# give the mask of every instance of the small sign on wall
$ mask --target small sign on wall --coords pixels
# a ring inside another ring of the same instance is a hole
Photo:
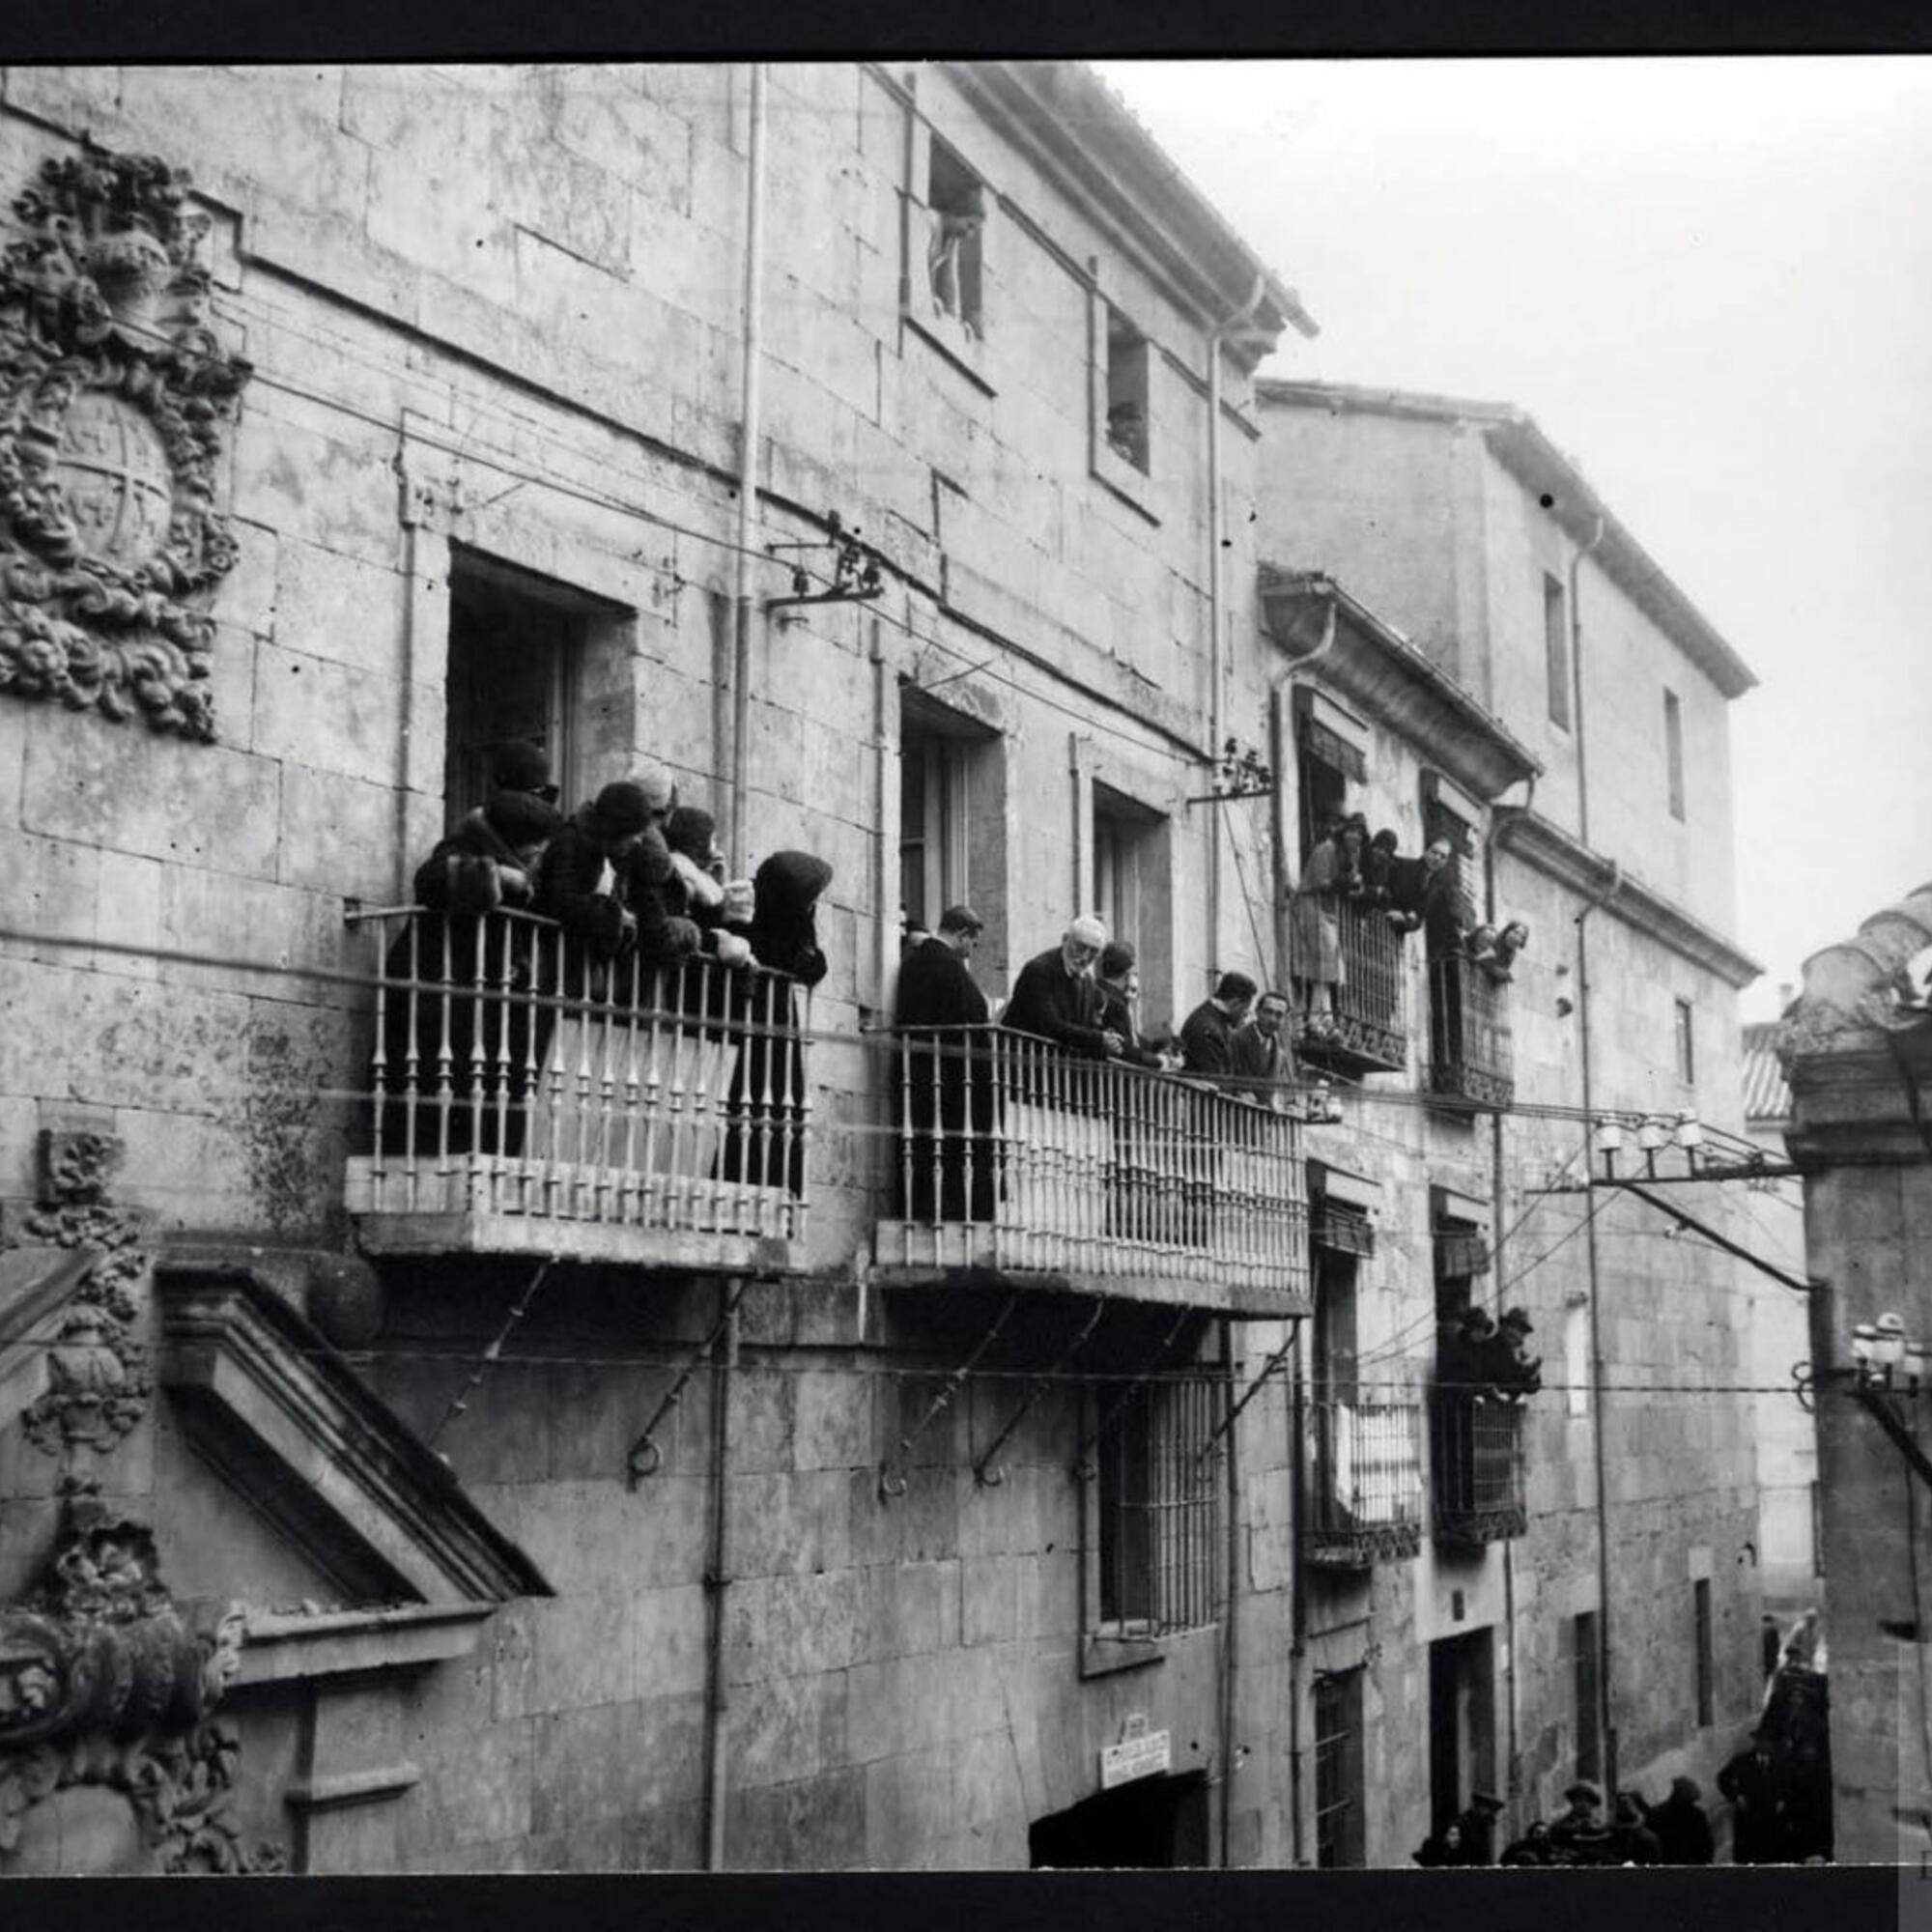
[[[1166,1730],[1149,1732],[1145,1714],[1135,1714],[1125,1721],[1122,1743],[1099,1750],[1101,1786],[1104,1791],[1141,1778],[1169,1772],[1171,1765],[1171,1733]]]

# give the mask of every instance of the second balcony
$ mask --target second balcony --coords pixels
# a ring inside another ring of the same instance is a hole
[[[894,1197],[876,1236],[876,1267],[886,1283],[952,1282],[971,1275],[1275,1318],[1308,1313],[1307,1211],[1298,1119],[1202,1082],[1081,1056],[996,1026],[896,1031],[886,1062],[895,1127]]]

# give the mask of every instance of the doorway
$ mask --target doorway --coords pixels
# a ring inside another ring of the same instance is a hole
[[[1208,1787],[1204,1772],[1147,1778],[1094,1796],[1067,1809],[1034,1821],[1029,1830],[1030,1865],[1035,1869],[1130,1868],[1171,1869],[1208,1867]]]
[[[1495,1787],[1493,1632],[1485,1629],[1435,1641],[1430,1645],[1430,1741],[1432,1831],[1439,1832],[1466,1806],[1473,1792]]]

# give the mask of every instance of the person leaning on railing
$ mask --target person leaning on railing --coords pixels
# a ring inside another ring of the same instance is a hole
[[[529,934],[489,914],[528,905],[547,842],[562,823],[557,810],[533,791],[499,787],[437,844],[412,877],[416,911],[388,950],[384,971],[384,1092],[395,1100],[412,1086],[417,1109],[413,1146],[439,1153],[471,1151],[472,1099],[503,1067],[519,1098],[531,1058],[530,1015],[526,1001],[501,996],[529,990],[532,978]],[[399,1114],[385,1120],[384,1140],[389,1148],[410,1145],[405,1118]],[[521,1134],[521,1114],[513,1112],[504,1132],[512,1142]],[[495,1112],[482,1122],[483,1138],[496,1138]]]
[[[1076,918],[1066,928],[1060,945],[1032,957],[1021,968],[1001,1021],[1007,1029],[1044,1038],[1083,1054],[1119,1058],[1127,1042],[1121,1034],[1103,1024],[1100,991],[1092,974],[1109,936],[1104,923],[1092,915]]]
[[[1120,1035],[1123,1043],[1119,1057],[1128,1064],[1151,1070],[1173,1070],[1180,1065],[1179,1054],[1165,1054],[1148,1044],[1137,1026],[1141,985],[1134,947],[1122,941],[1112,941],[1103,947],[1097,961],[1097,982],[1100,995],[1100,1029]]]

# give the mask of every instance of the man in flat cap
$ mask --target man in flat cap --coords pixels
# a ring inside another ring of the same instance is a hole
[[[990,1044],[985,1033],[989,1007],[970,969],[970,957],[984,923],[969,905],[957,904],[944,910],[935,932],[914,947],[900,966],[894,1021],[900,1031],[910,1173],[907,1217],[915,1221],[991,1220],[995,1196],[993,1131],[995,1107]]]

